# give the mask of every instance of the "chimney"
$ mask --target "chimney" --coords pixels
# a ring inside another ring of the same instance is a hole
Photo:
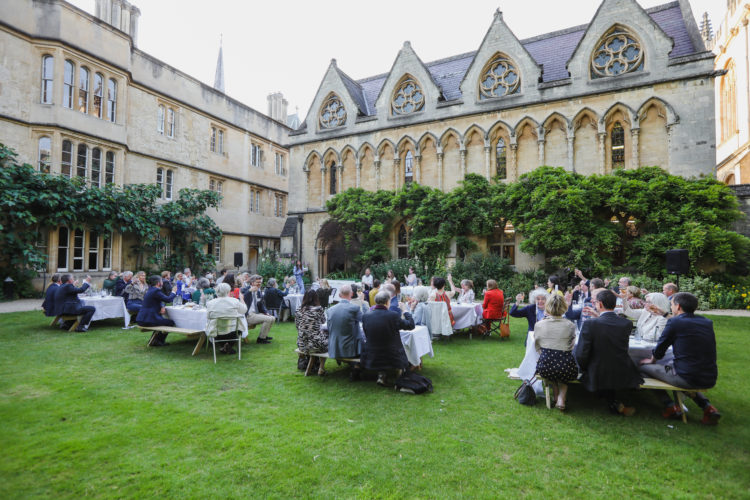
[[[133,46],[137,46],[138,30],[138,22],[141,12],[137,7],[129,3],[128,0],[95,0],[95,16],[113,27],[126,33],[131,37]]]
[[[287,115],[288,101],[283,96],[282,92],[278,92],[267,95],[268,107],[268,114],[271,118],[286,124]]]

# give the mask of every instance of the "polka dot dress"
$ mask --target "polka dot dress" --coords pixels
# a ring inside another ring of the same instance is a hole
[[[576,379],[578,375],[578,368],[572,353],[572,351],[564,351],[552,349],[542,348],[539,359],[537,363],[537,373],[542,377],[550,381],[565,382]]]

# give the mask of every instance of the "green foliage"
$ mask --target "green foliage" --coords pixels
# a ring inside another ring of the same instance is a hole
[[[156,185],[128,185],[121,187],[111,184],[100,187],[87,187],[81,179],[37,172],[31,165],[17,163],[17,153],[0,143],[0,249],[0,275],[13,277],[21,297],[31,292],[30,280],[36,275],[34,270],[46,268],[47,254],[35,245],[50,228],[66,226],[72,229],[85,228],[101,234],[112,231],[135,235],[138,242],[137,254],[155,253],[161,243],[159,233],[164,228],[171,233],[174,246],[171,259],[164,267],[178,268],[187,265],[197,270],[214,266],[213,258],[204,251],[206,244],[221,239],[221,229],[203,212],[210,207],[217,207],[220,199],[217,193],[192,189],[181,189],[177,200],[163,204],[158,203],[160,192]]]
[[[488,279],[495,279],[499,284],[508,282],[516,273],[506,260],[495,254],[472,253],[462,260],[458,260],[452,267],[450,271],[453,276],[456,287],[460,286],[460,280],[469,279],[474,283],[475,293],[480,294],[484,287]]]
[[[266,248],[260,252],[260,260],[257,267],[257,274],[263,276],[265,282],[270,278],[275,278],[280,287],[282,287],[284,282],[284,278],[293,275],[293,263],[279,260],[279,253],[272,249]]]

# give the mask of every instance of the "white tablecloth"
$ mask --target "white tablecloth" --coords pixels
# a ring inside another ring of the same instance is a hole
[[[402,287],[401,288],[401,293],[403,297],[409,297],[413,296],[414,291],[415,287],[409,286],[404,286]]]
[[[417,326],[412,330],[401,330],[400,333],[405,352],[410,363],[414,366],[419,366],[421,363],[421,356],[428,355],[434,358],[430,333],[426,326]]]
[[[335,294],[331,296],[330,301],[331,303],[335,301],[339,301],[340,299],[338,293],[341,287],[346,284],[352,285],[358,282],[351,280],[328,280],[329,286],[336,289]]]
[[[97,296],[79,296],[79,297],[84,306],[92,306],[96,308],[92,321],[113,318],[124,318],[124,323],[125,327],[129,326],[130,320],[130,315],[127,311],[123,297],[117,296],[107,296],[103,297]]]
[[[292,317],[294,316],[301,303],[302,299],[304,295],[302,294],[289,294],[284,297],[284,301],[290,309]]]
[[[482,320],[482,309],[481,304],[476,303],[472,304],[467,304],[451,303],[451,308],[455,322],[452,329],[457,330],[467,328],[474,326]]]
[[[166,308],[168,317],[174,321],[176,327],[194,330],[206,330],[208,321],[207,310],[203,309],[187,308],[183,306],[170,306]],[[243,316],[240,321],[242,332],[242,338],[248,337],[248,325],[245,317]]]

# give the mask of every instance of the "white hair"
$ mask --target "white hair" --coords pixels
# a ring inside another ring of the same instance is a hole
[[[426,302],[429,297],[430,288],[423,286],[419,286],[414,289],[413,295],[415,299],[419,302]]]
[[[231,291],[231,287],[229,284],[225,283],[220,283],[216,288],[216,293],[217,297],[224,297],[228,296],[229,292]]]
[[[378,292],[375,296],[375,303],[379,305],[385,305],[389,303],[391,299],[391,294],[385,290]]]
[[[342,297],[350,297],[352,294],[352,288],[349,284],[345,284],[340,287],[339,292],[339,296]]]

